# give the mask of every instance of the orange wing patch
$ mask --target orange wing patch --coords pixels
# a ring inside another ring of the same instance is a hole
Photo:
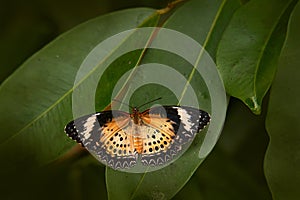
[[[133,138],[124,131],[125,130],[120,129],[111,136],[108,140],[104,141],[103,142],[103,146],[102,146],[107,152],[109,154],[113,157],[118,156],[124,156],[133,155],[134,153]]]
[[[110,138],[115,136],[114,135],[118,132],[123,128],[128,125],[130,118],[126,117],[121,117],[123,118],[114,119],[111,121],[104,124],[105,125],[101,127],[99,131],[102,133],[101,136],[100,141],[104,143],[106,142],[104,141],[110,140],[108,139],[114,140]]]
[[[142,116],[141,118],[145,125],[144,124],[143,133],[143,154],[153,154],[158,153],[161,151],[166,151],[172,143],[173,137],[174,139],[175,135],[174,129],[172,125],[174,122],[166,118],[161,118],[160,115],[147,115],[149,114]]]
[[[173,137],[175,136],[174,129],[172,124],[175,124],[170,119],[166,118],[162,118],[160,115],[156,114],[148,114],[148,113],[141,116],[142,121],[148,125],[149,126],[153,128],[158,130],[164,134],[168,135],[169,137]]]

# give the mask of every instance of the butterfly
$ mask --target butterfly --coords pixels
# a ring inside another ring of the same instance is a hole
[[[132,107],[132,114],[117,110],[111,110],[99,112],[81,117],[70,122],[65,127],[65,133],[71,138],[79,143],[93,154],[99,161],[114,169],[122,169],[131,168],[137,165],[138,159],[144,166],[155,166],[162,165],[172,160],[182,149],[183,145],[193,140],[197,133],[203,129],[210,122],[210,115],[205,111],[190,107],[184,106],[155,106],[140,113],[138,107]]]

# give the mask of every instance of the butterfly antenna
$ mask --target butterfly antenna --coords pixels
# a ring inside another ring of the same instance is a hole
[[[163,98],[161,97],[158,98],[153,100],[152,100],[141,105],[136,108],[139,108],[150,103],[157,101]]]
[[[131,108],[134,108],[128,104],[116,99],[112,99],[112,101],[115,101],[127,106]]]

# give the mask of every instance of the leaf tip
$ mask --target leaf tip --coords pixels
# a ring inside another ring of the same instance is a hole
[[[245,103],[255,115],[260,115],[261,113],[261,103],[257,101],[257,100],[256,96],[251,96],[253,97],[250,97],[244,100],[246,101],[244,101]]]

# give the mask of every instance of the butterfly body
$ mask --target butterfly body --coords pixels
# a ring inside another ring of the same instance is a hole
[[[149,165],[153,166],[165,164],[181,151],[183,145],[191,141],[199,131],[203,129],[210,121],[210,117],[207,112],[194,108],[183,106],[160,106],[145,110],[144,112],[139,112],[138,108],[134,107],[131,114],[121,111],[115,110],[99,112],[94,114],[84,116],[74,120],[67,124],[65,131],[70,137],[80,143],[91,152],[95,155],[97,159],[115,169],[121,168],[130,168],[136,165],[139,159],[143,165]]]

